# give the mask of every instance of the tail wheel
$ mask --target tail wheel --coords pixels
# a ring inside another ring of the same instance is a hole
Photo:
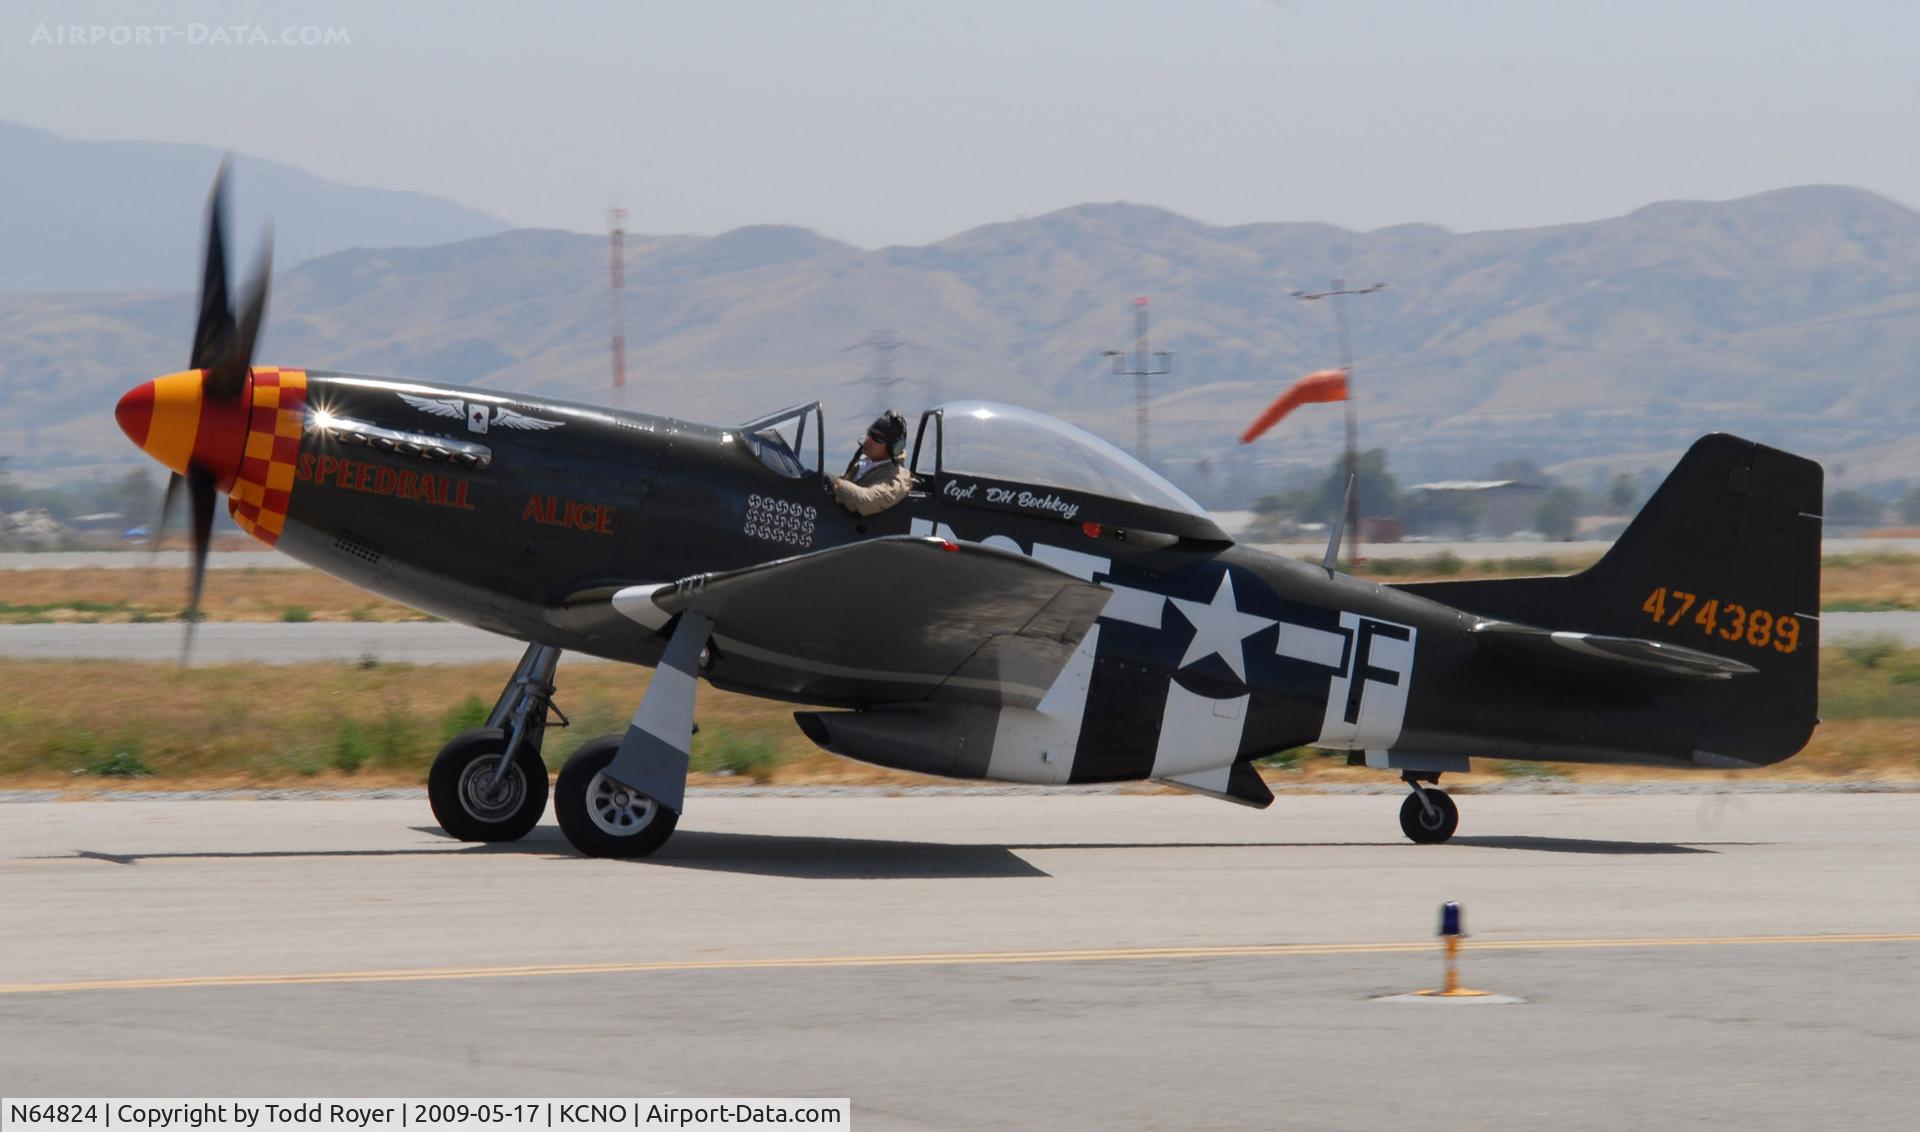
[[[618,750],[621,736],[606,736],[586,742],[569,758],[556,779],[555,813],[565,837],[585,856],[630,858],[648,855],[663,845],[675,830],[679,814],[655,800],[607,777],[604,772]]]
[[[1404,801],[1400,813],[1400,823],[1404,833],[1412,841],[1419,844],[1436,844],[1445,842],[1453,836],[1458,827],[1459,817],[1457,806],[1447,793],[1437,788],[1428,787],[1409,794]],[[1431,813],[1422,802],[1422,796],[1433,805]]]
[[[546,808],[550,788],[545,767],[535,746],[524,742],[503,775],[497,772],[508,745],[503,731],[494,727],[463,732],[447,743],[435,758],[428,777],[429,800],[436,820],[449,835],[464,841],[495,842],[519,840],[537,824]]]

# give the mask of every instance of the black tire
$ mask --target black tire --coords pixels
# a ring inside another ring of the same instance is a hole
[[[507,745],[504,733],[495,727],[465,731],[448,742],[434,759],[428,778],[429,801],[436,820],[446,833],[462,841],[501,842],[518,840],[533,829],[545,812],[549,794],[547,771],[534,744],[523,743],[496,790],[490,780]]]
[[[555,798],[555,814],[566,839],[583,855],[594,857],[636,858],[648,855],[665,843],[676,828],[679,814],[647,797],[613,782],[602,774],[616,754],[622,736],[607,736],[587,741],[569,758],[558,775]]]
[[[1438,844],[1449,840],[1456,832],[1459,822],[1458,808],[1448,794],[1437,788],[1429,787],[1421,791],[1433,804],[1438,813],[1430,814],[1422,804],[1419,793],[1410,793],[1403,802],[1400,813],[1400,823],[1405,834],[1411,841],[1420,844]]]

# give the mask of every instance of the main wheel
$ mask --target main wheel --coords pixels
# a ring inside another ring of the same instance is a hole
[[[631,858],[648,855],[667,841],[677,825],[678,814],[664,805],[607,777],[603,772],[616,755],[621,736],[606,736],[586,742],[566,762],[557,778],[555,813],[566,839],[586,856]]]
[[[442,829],[459,840],[485,842],[518,841],[537,824],[545,810],[549,792],[546,769],[535,746],[524,742],[498,783],[493,780],[507,745],[505,734],[495,727],[466,731],[448,742],[436,757],[427,779],[431,808]]]
[[[1400,813],[1400,823],[1406,836],[1416,844],[1442,844],[1453,836],[1458,827],[1459,815],[1457,807],[1448,794],[1438,788],[1428,787],[1421,791],[1410,793],[1404,801]],[[1421,801],[1422,793],[1433,804],[1435,812],[1429,813]]]

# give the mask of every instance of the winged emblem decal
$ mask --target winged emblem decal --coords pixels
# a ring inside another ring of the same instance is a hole
[[[492,423],[495,427],[508,428],[520,430],[543,431],[559,427],[565,422],[528,416],[502,406],[496,407]]]
[[[527,431],[544,431],[560,427],[566,422],[536,417],[515,411],[504,406],[491,406],[478,402],[469,403],[460,398],[433,398],[400,393],[401,399],[414,409],[433,416],[451,419],[464,419],[469,432],[483,434],[493,427]]]
[[[464,402],[459,398],[445,399],[437,399],[422,397],[401,393],[400,397],[413,408],[431,415],[455,419],[459,419],[465,416]]]

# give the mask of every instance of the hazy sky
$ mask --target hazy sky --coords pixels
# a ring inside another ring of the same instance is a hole
[[[1864,2],[1364,2],[1069,0],[682,2],[469,3],[7,0],[0,7],[0,117],[81,137],[203,142],[280,160],[338,180],[447,195],[520,224],[599,230],[617,192],[638,231],[713,233],[749,223],[797,223],[864,246],[927,242],[973,226],[1097,199],[1152,203],[1213,223],[1311,219],[1364,229],[1418,220],[1462,230],[1537,225],[1615,215],[1658,199],[1730,197],[1798,183],[1847,182],[1920,205],[1920,4]],[[207,42],[236,25],[294,45]],[[108,43],[63,45],[75,25]],[[331,27],[350,42],[300,46]]]

